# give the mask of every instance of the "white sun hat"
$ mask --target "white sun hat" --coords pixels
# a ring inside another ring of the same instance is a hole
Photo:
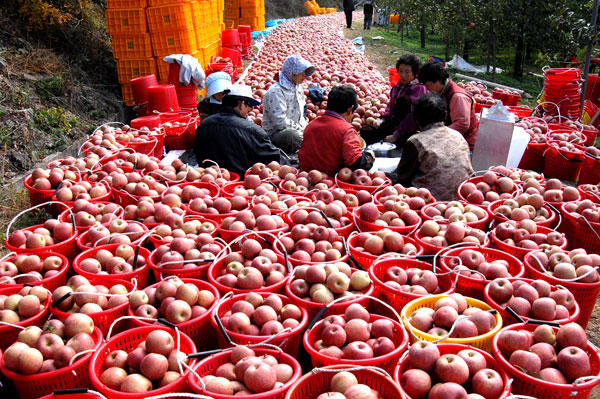
[[[207,96],[212,96],[215,94],[223,92],[230,89],[232,85],[231,80],[231,76],[224,72],[216,72],[211,74],[206,78]]]

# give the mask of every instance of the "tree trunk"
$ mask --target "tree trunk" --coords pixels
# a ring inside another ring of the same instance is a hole
[[[447,37],[445,40],[445,60],[448,60],[449,56],[449,40]]]
[[[466,62],[467,61],[469,60],[469,56],[470,42],[467,38],[465,41],[463,54],[463,58]]]
[[[489,74],[490,70],[490,64],[491,50],[491,46],[492,28],[492,21],[490,18],[489,24],[487,40],[487,55],[486,70]]]
[[[425,17],[423,12],[421,16],[420,36],[421,48],[425,48],[426,46],[426,30]]]
[[[491,41],[492,48],[493,62],[492,81],[495,82],[496,80],[496,75],[497,57],[496,38],[495,34],[493,34]]]
[[[517,40],[517,44],[515,53],[514,72],[515,77],[519,78],[523,76],[523,67],[522,62],[523,64],[524,40],[524,32],[523,22],[519,26],[519,34]]]
[[[532,44],[528,39],[527,41],[525,55],[525,60],[529,61],[530,59],[531,61]]]

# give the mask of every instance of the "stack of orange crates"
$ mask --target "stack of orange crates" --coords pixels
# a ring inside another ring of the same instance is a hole
[[[106,20],[108,33],[112,36],[114,57],[117,61],[117,67],[124,100],[127,105],[134,105],[130,83],[130,79],[154,73],[161,84],[168,83],[169,65],[163,61],[164,57],[173,54],[190,54],[198,60],[203,68],[207,67],[211,57],[220,54],[221,42],[220,35],[223,25],[223,0],[107,0]]]
[[[235,28],[239,25],[247,25],[251,26],[252,31],[261,31],[265,29],[265,7],[264,0],[224,0],[224,16],[225,24],[227,29]]]

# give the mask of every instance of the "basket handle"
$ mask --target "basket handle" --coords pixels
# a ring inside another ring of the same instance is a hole
[[[560,211],[553,205],[550,203],[546,202],[543,204],[552,210],[553,210],[558,218],[558,222],[556,226],[553,228],[551,229],[556,231],[558,229],[562,222],[562,217]]]
[[[344,368],[340,366],[341,368],[332,369],[318,368],[314,368],[311,372],[315,374],[319,372],[328,372],[333,373],[344,372],[344,371],[348,372],[364,370],[373,370],[378,372],[391,380],[391,377],[386,371],[378,367],[372,366],[359,366]]]
[[[9,326],[23,330],[24,330],[27,328],[25,327],[14,324],[8,322],[0,321],[0,325],[5,325]]]
[[[355,265],[357,269],[364,271],[366,270],[354,257],[351,253],[349,249],[347,241],[345,237],[342,237],[342,243],[345,251],[348,256],[349,256],[349,260]]]
[[[128,297],[137,290],[137,279],[133,277],[132,281],[133,283],[133,287],[131,291],[125,294],[110,294],[98,293],[76,292],[68,292],[61,297],[54,301],[53,301],[51,305],[53,308],[57,306],[69,297],[73,295],[78,295],[89,294],[97,296],[112,297]]]
[[[600,271],[600,266],[597,266],[582,275],[572,279],[564,279],[553,276],[552,277],[558,280],[566,282],[576,282],[582,279],[592,273],[598,271]],[[543,273],[544,274],[548,275],[548,271],[537,257],[533,256],[528,257],[531,258],[536,259],[540,268],[542,269]]]
[[[26,213],[37,208],[43,207],[52,204],[59,204],[64,207],[69,211],[71,215],[71,219],[74,233],[76,234],[77,230],[75,222],[74,215],[71,208],[67,205],[61,202],[55,201],[48,201],[43,203],[33,206],[24,210],[20,212],[12,219],[8,225],[6,232],[6,237],[8,238],[10,234],[11,227],[16,220],[21,216]]]
[[[6,279],[1,281],[0,280],[0,284],[12,284],[10,285],[14,284],[9,282],[12,280],[13,282],[16,278],[23,277],[33,277],[37,279],[38,281],[42,281],[44,279],[43,278],[37,275],[30,273],[24,273],[20,274],[10,277],[11,280]],[[9,276],[5,276],[4,278],[8,277]]]
[[[86,388],[70,388],[72,389],[68,389],[58,390],[54,391],[52,395],[55,396],[69,395],[78,394],[92,394],[104,399],[107,399],[104,395],[99,392]]]

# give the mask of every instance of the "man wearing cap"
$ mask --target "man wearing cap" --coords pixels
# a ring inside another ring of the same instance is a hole
[[[280,150],[274,146],[269,137],[261,127],[246,119],[250,110],[261,103],[253,98],[251,88],[245,85],[234,84],[223,98],[221,110],[217,114],[210,116],[203,121],[197,129],[194,148],[197,163],[201,166],[205,160],[211,160],[223,167],[242,176],[256,162],[267,163],[273,161],[282,162]]]
[[[296,152],[302,144],[303,132],[307,124],[304,112],[306,101],[302,84],[306,78],[314,73],[315,67],[299,55],[292,55],[285,60],[281,70],[278,75],[278,82],[274,83],[265,94],[263,102],[263,114],[262,125],[264,129],[271,137],[273,144],[290,154]]]
[[[202,120],[207,117],[218,113],[221,107],[223,98],[225,94],[231,87],[231,76],[224,72],[216,72],[209,75],[206,80],[207,95],[198,105],[198,111]]]

